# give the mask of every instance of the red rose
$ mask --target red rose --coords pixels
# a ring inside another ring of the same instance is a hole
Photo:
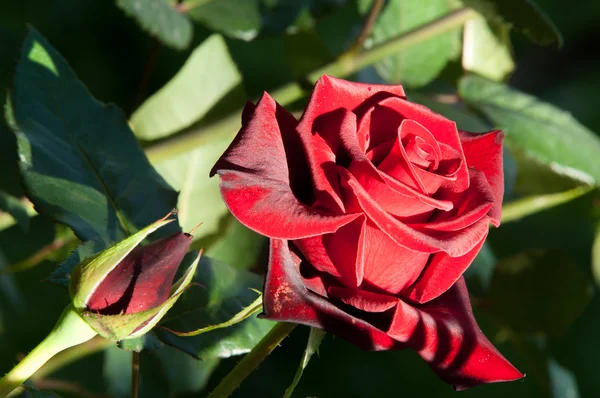
[[[244,110],[242,129],[210,174],[219,173],[222,196],[232,214],[248,227],[271,238],[270,258],[264,293],[264,314],[267,319],[299,323],[321,328],[341,336],[366,349],[379,350],[413,347],[443,380],[461,390],[481,383],[513,380],[523,377],[495,348],[481,332],[473,316],[463,274],[483,245],[490,224],[499,225],[503,192],[503,180],[501,151],[502,133],[474,134],[458,131],[455,123],[422,106],[406,101],[402,87],[354,83],[324,76],[316,84],[307,108],[299,122],[265,93],[256,105],[249,103]]]

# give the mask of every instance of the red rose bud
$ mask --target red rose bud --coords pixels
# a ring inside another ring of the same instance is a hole
[[[242,129],[211,172],[219,174],[221,194],[230,211],[244,225],[271,238],[271,251],[264,292],[264,317],[274,320],[299,323],[328,330],[370,350],[413,348],[444,381],[463,389],[482,383],[514,380],[523,377],[494,347],[481,332],[473,316],[463,274],[483,245],[490,225],[499,226],[503,192],[502,131],[477,134],[458,131],[455,123],[423,106],[407,101],[402,87],[356,83],[324,76],[316,84],[307,108],[299,121],[266,94],[255,104],[248,104],[242,117]]]
[[[100,284],[89,298],[87,304],[87,310],[105,315],[130,314],[144,311],[158,306],[163,303],[169,298],[172,284],[178,268],[188,250],[193,238],[190,234],[180,232],[145,245],[136,247],[112,270]]]
[[[168,220],[167,216],[91,258],[85,260],[74,269],[70,287],[70,291],[74,308],[93,329],[106,338],[116,341],[139,336],[150,330],[174,304],[192,280],[200,255],[196,259],[179,281],[173,285],[174,276],[192,241],[192,235],[180,232],[143,246],[138,246],[149,234],[173,220]]]

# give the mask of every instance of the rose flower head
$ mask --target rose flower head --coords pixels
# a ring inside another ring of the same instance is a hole
[[[190,283],[199,260],[199,255],[178,283],[173,284],[174,277],[192,241],[192,235],[179,232],[144,245],[139,245],[149,234],[170,222],[175,221],[167,216],[102,252],[80,263],[74,270],[70,286],[70,292],[74,307],[95,331],[106,338],[116,341],[140,336],[149,331],[175,303],[181,294]]]
[[[264,291],[264,318],[299,323],[323,329],[343,337],[365,349],[376,350],[413,348],[443,380],[461,390],[483,383],[515,380],[524,376],[506,360],[482,333],[474,319],[463,274],[483,245],[490,225],[499,226],[503,193],[502,131],[475,134],[457,130],[455,123],[423,106],[407,101],[402,87],[356,83],[323,76],[316,84],[300,122],[265,93],[256,105],[248,103],[242,115],[242,128],[233,142],[214,167],[211,174],[219,173],[221,193],[230,211],[244,225],[270,238],[270,256]]]

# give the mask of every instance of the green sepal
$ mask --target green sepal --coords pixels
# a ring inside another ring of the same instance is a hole
[[[82,310],[81,315],[90,326],[102,336],[110,340],[117,341],[142,336],[153,328],[162,318],[166,313],[175,303],[191,282],[199,261],[201,253],[195,259],[180,280],[175,283],[171,289],[171,295],[165,302],[158,306],[141,312],[129,314],[108,315],[104,315],[89,311]]]
[[[73,305],[77,309],[81,312],[85,310],[89,298],[104,279],[119,263],[151,233],[174,220],[167,218],[173,213],[169,213],[168,215],[135,233],[103,251],[85,260],[74,268],[70,285],[69,290]]]

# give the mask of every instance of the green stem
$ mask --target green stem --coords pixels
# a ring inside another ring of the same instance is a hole
[[[89,340],[94,337],[97,333],[76,313],[70,304],[64,311],[53,329],[44,340],[7,374],[0,381],[0,397],[5,397],[29,378],[45,363],[56,354],[70,347],[80,344]]]
[[[297,325],[293,323],[285,323],[281,322],[276,324],[273,328],[234,368],[226,377],[222,379],[220,383],[210,394],[207,398],[224,398],[229,396],[243,381],[281,342]]]
[[[333,62],[313,72],[307,76],[307,80],[313,84],[324,74],[339,77],[346,77],[388,56],[440,34],[456,28],[462,25],[468,20],[477,15],[475,11],[468,8],[460,8],[445,16],[389,40],[359,54],[345,54]],[[146,148],[146,153],[151,162],[155,163],[189,151],[207,142],[214,142],[215,137],[231,140],[239,128],[241,109],[218,122],[199,128],[192,128],[181,133],[167,138]],[[285,106],[304,97],[306,93],[298,83],[290,83],[270,93],[276,101]]]

